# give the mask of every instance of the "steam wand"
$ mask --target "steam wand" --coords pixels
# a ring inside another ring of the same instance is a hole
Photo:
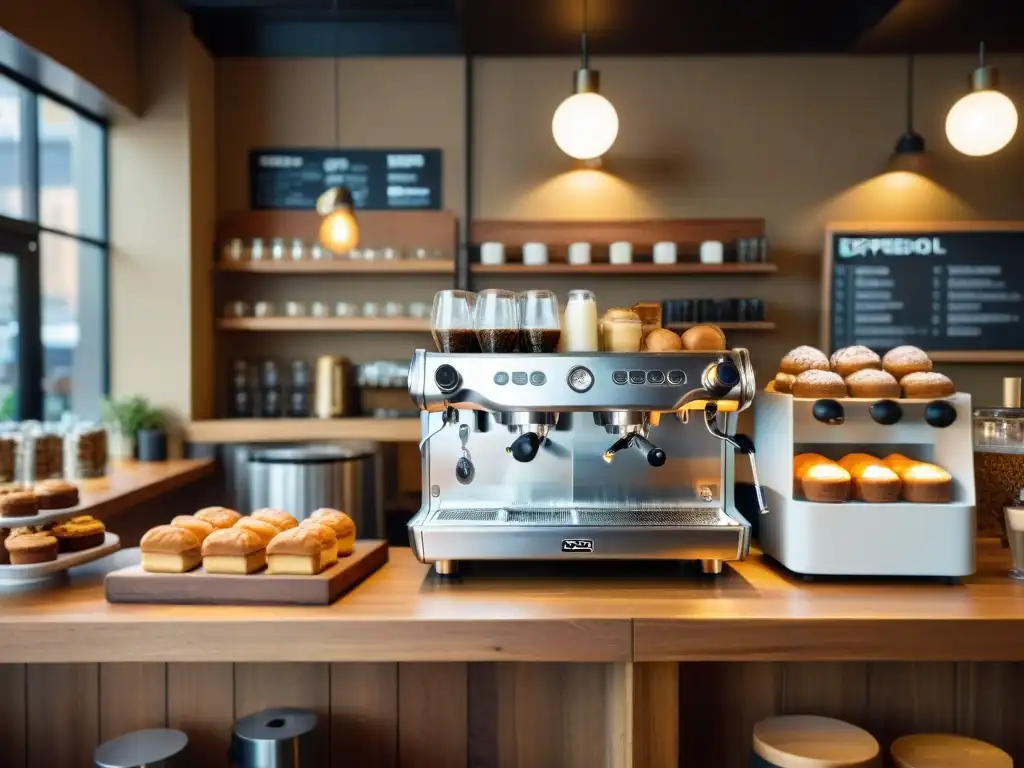
[[[762,488],[758,478],[755,460],[755,448],[753,440],[745,434],[739,434],[731,436],[721,431],[717,425],[717,417],[718,411],[716,403],[708,402],[705,407],[705,426],[711,435],[731,445],[741,453],[749,457],[754,488],[760,513],[765,515],[770,512],[765,501]]]

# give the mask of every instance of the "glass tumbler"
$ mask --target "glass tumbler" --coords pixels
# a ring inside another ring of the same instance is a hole
[[[560,336],[559,305],[556,294],[546,290],[528,290],[520,295],[520,322],[519,347],[521,351],[532,353],[553,353],[557,348]]]
[[[431,332],[438,350],[445,353],[464,353],[480,351],[474,328],[474,309],[477,295],[469,291],[453,290],[442,290],[435,293],[431,315]]]
[[[501,289],[488,289],[478,293],[474,313],[474,326],[481,351],[493,353],[505,353],[514,352],[518,346],[520,325],[519,318],[519,303],[515,292]]]

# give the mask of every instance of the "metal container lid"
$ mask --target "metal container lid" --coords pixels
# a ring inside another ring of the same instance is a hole
[[[171,729],[147,729],[126,734],[101,744],[94,753],[94,768],[171,768],[175,766],[184,766],[184,752],[189,740],[183,731]]]
[[[975,409],[973,413],[974,419],[997,420],[1024,419],[1024,408],[1016,407],[984,407]]]
[[[230,752],[231,764],[240,768],[310,768],[316,765],[317,758],[315,736],[318,718],[314,712],[293,708],[275,708],[261,711],[240,719],[234,723]]]
[[[326,444],[267,449],[253,452],[248,459],[252,463],[295,464],[312,464],[335,463],[368,459],[376,454],[376,446],[368,443],[351,443],[349,444]]]

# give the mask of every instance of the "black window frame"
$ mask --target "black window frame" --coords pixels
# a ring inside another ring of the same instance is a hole
[[[50,234],[94,247],[100,252],[102,324],[101,394],[105,397],[110,393],[110,249],[109,121],[103,116],[90,111],[0,63],[0,75],[27,91],[28,96],[21,111],[21,139],[19,149],[25,168],[25,219],[18,219],[0,215],[0,252],[11,253],[17,260],[17,305],[19,326],[17,400],[16,419],[42,420],[44,416],[44,348],[42,338],[42,304],[43,296],[40,235]],[[74,112],[78,117],[96,125],[101,131],[100,183],[101,237],[97,238],[40,224],[42,189],[40,153],[41,143],[38,118],[40,98],[45,98]]]

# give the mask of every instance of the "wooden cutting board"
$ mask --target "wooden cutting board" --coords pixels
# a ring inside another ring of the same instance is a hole
[[[342,558],[334,565],[315,576],[268,575],[265,571],[244,575],[206,573],[202,568],[183,574],[147,573],[138,565],[109,573],[105,579],[106,601],[113,603],[149,603],[239,605],[263,604],[272,605],[328,605],[388,562],[388,544],[382,540],[357,540],[353,555]]]

